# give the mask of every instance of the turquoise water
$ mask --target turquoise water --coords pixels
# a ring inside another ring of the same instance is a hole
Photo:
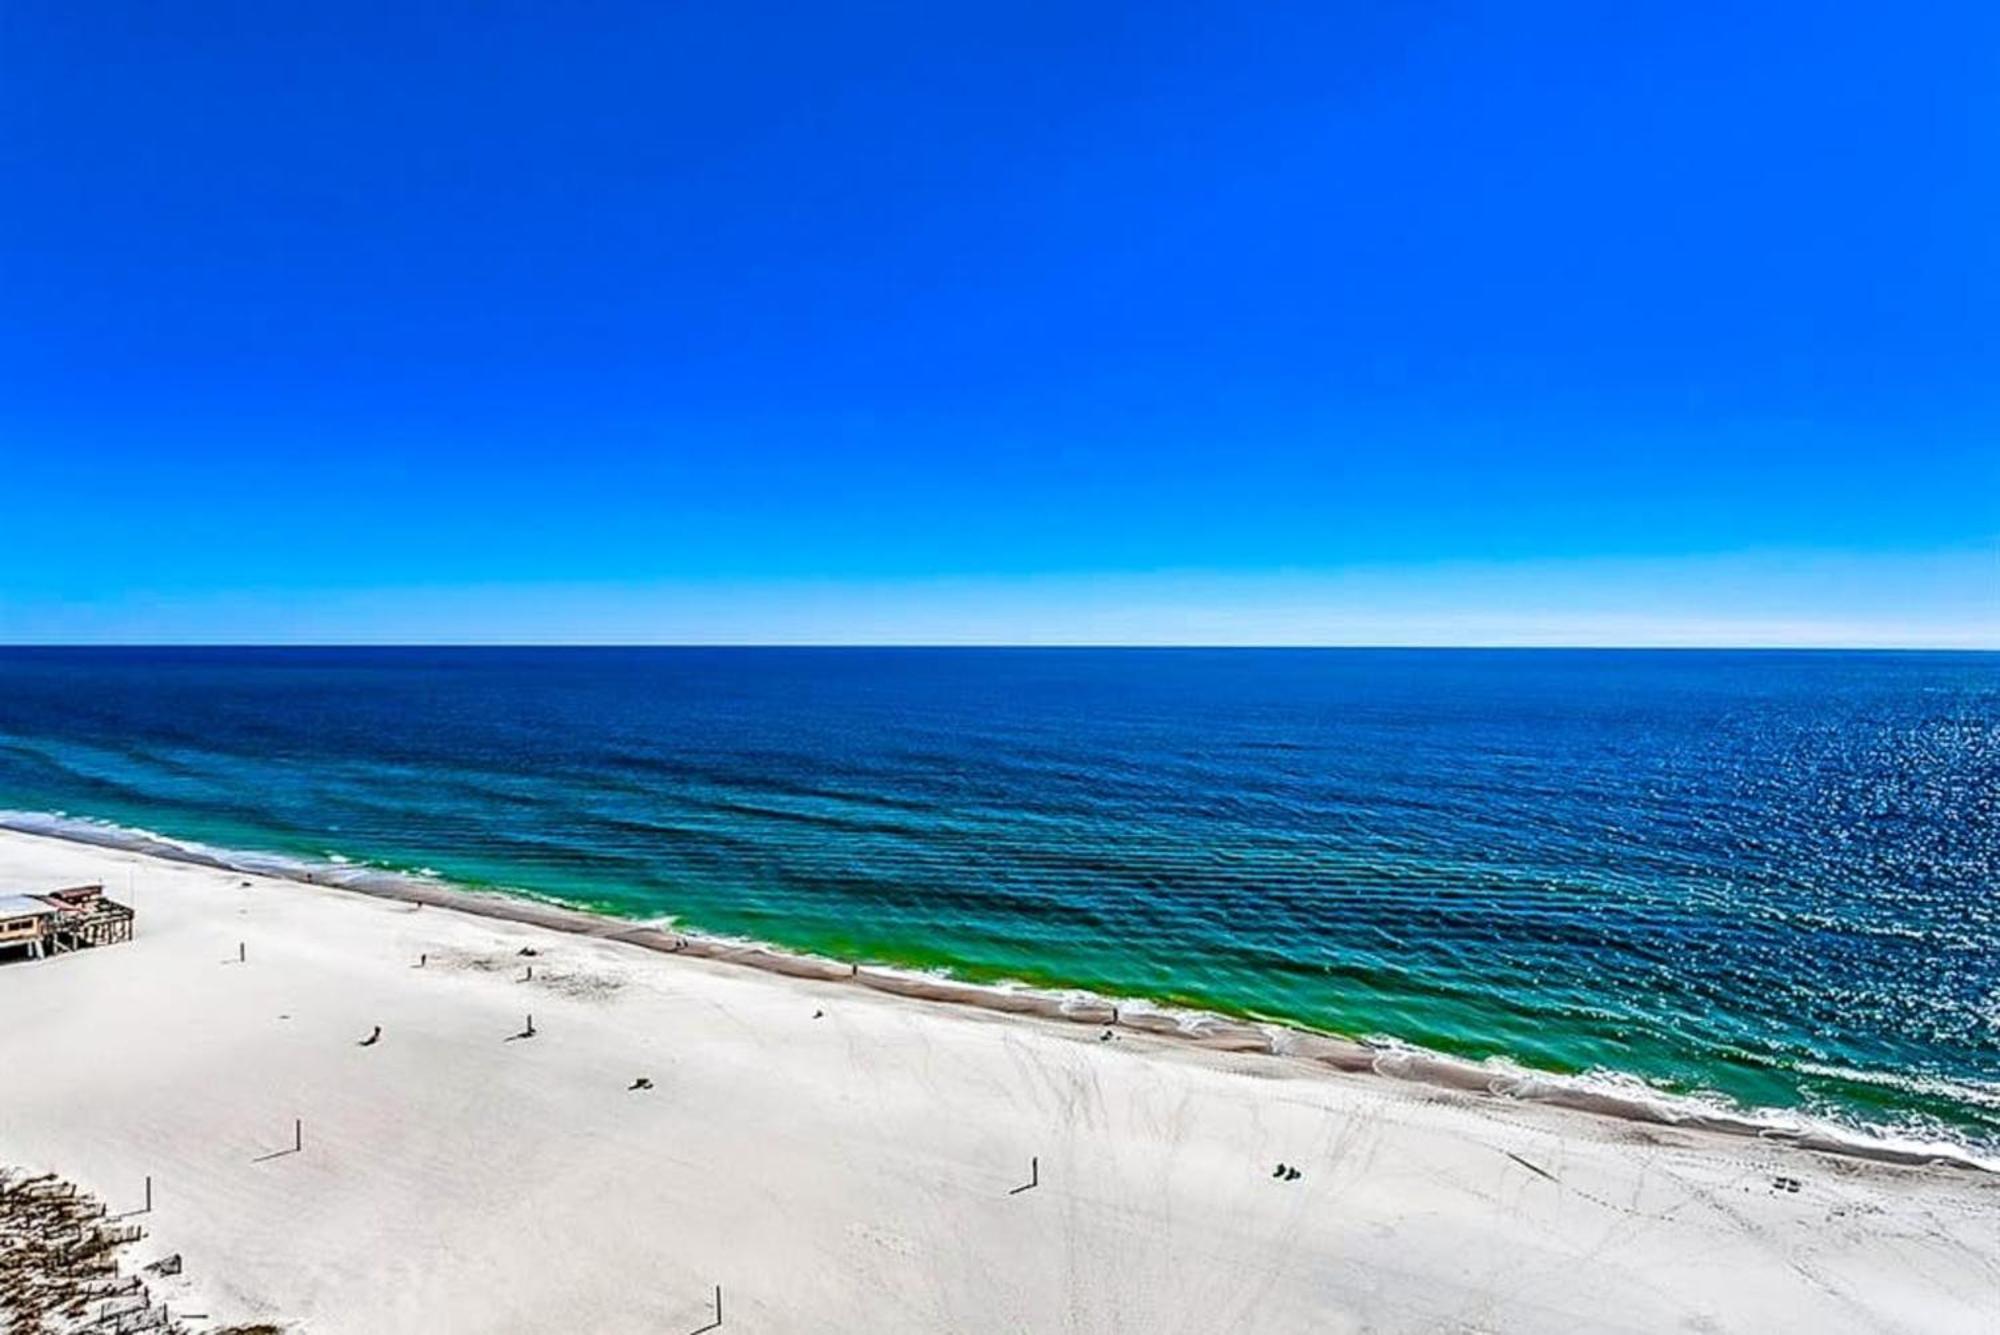
[[[1615,1073],[1670,1090],[1992,1147],[2000,1137],[2000,655],[1488,651],[713,650],[0,650],[0,806],[127,824],[216,845],[409,869],[826,953],[1166,1000],[1569,1073]]]

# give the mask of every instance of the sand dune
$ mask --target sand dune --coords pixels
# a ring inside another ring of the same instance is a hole
[[[1684,1129],[1660,1128],[1329,1070],[1324,1064],[1196,1047],[1167,1037],[993,1013],[508,922],[10,833],[0,836],[0,888],[100,879],[137,899],[135,943],[0,970],[0,1165],[61,1175],[122,1210],[152,1175],[156,1200],[133,1262],[182,1255],[162,1298],[217,1324],[266,1320],[313,1331],[696,1331],[723,1289],[726,1331],[1890,1330],[1991,1331],[2000,1319],[2000,1183],[1986,1173],[1883,1165]]]

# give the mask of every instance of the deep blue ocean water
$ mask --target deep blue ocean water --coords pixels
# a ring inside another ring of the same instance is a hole
[[[1621,1073],[1667,1089],[1919,1135],[2000,1146],[2000,655],[1782,652],[622,649],[0,649],[0,807],[115,822],[215,845],[416,870],[838,955],[1169,1000],[1568,1073]]]

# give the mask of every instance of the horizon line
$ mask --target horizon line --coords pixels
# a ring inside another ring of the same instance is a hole
[[[158,641],[0,641],[0,650],[231,649],[466,649],[496,649],[907,650],[918,651],[973,650],[1061,651],[1065,650],[1323,652],[1333,651],[1396,652],[1423,651],[1849,653],[1925,653],[2000,654],[2000,645],[1906,644],[1753,644],[1505,642],[1425,643],[1312,643],[1201,642],[1167,643],[1104,641],[1025,642],[723,641]]]

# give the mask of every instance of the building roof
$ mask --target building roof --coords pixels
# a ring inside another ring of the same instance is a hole
[[[0,894],[0,919],[28,916],[54,915],[61,912],[59,907],[37,897],[17,894]]]

